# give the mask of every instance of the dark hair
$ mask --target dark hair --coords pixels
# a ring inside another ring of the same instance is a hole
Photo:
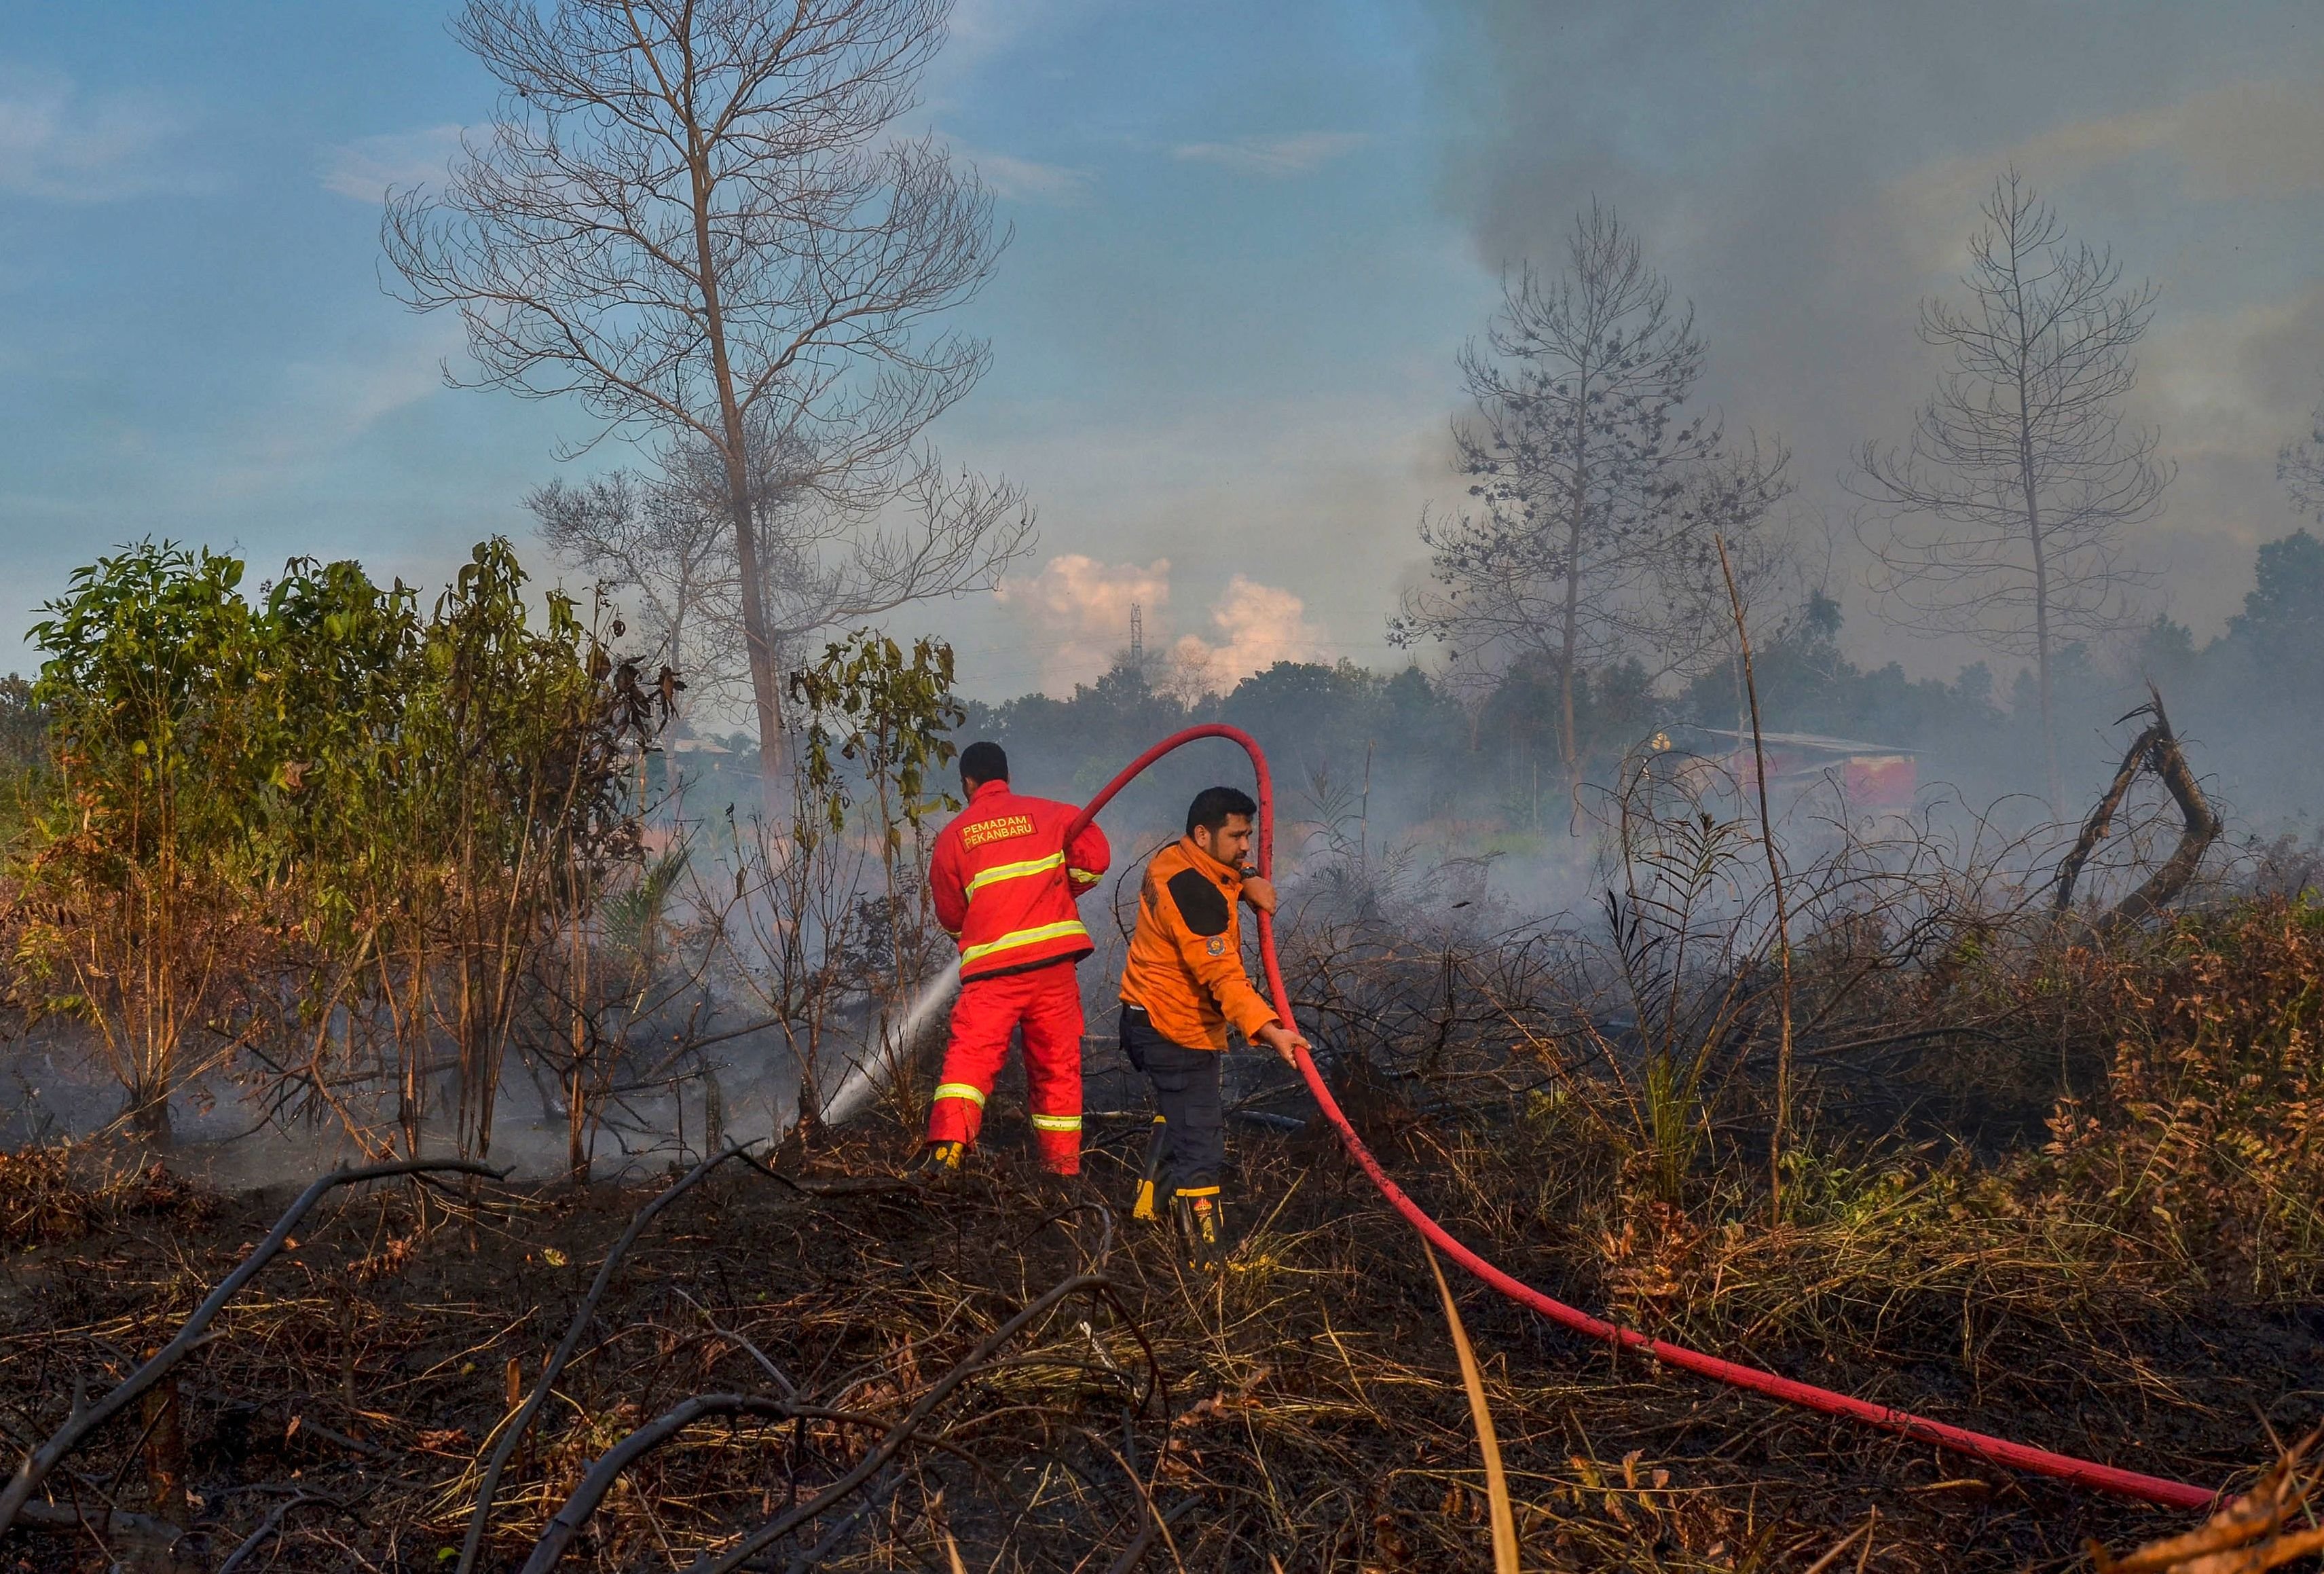
[[[1198,829],[1216,832],[1233,816],[1256,817],[1259,808],[1250,797],[1238,789],[1226,786],[1213,786],[1199,792],[1189,806],[1185,827],[1188,836]]]
[[[960,773],[964,782],[1009,782],[1010,770],[1006,754],[999,745],[987,741],[973,743],[961,753],[958,763]]]

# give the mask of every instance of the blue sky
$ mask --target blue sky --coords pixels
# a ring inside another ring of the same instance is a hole
[[[1947,283],[1983,182],[2013,158],[2089,234],[2163,286],[2139,408],[2183,465],[2169,513],[2140,543],[2176,612],[2214,628],[2246,586],[2251,545],[2293,524],[2272,477],[2275,446],[2299,433],[2324,372],[2324,301],[2313,238],[2324,230],[2324,27],[2300,5],[1599,4],[1508,0],[966,1],[908,129],[935,131],[982,168],[1017,235],[994,283],[963,318],[994,343],[993,372],[936,433],[950,456],[1024,482],[1040,508],[1042,545],[1009,596],[926,609],[902,625],[955,637],[970,690],[993,695],[1090,675],[1139,598],[1154,638],[1195,637],[1228,665],[1284,653],[1388,661],[1381,623],[1420,561],[1412,527],[1424,504],[1458,495],[1443,467],[1455,350],[1490,311],[1503,260],[1546,254],[1591,193],[1619,204],[1701,316],[1727,418],[1793,442],[1812,509],[1842,505],[1832,479],[1854,441],[1900,434],[1928,375],[1910,333],[1914,302]],[[610,448],[560,465],[558,447],[592,433],[579,409],[439,385],[436,363],[460,351],[450,322],[410,315],[378,288],[377,188],[439,165],[455,128],[487,118],[493,91],[429,4],[16,4],[0,42],[0,624],[20,629],[75,563],[146,533],[241,549],[262,574],[292,553],[362,556],[378,573],[435,584],[482,533],[522,531],[527,488],[618,461]],[[1851,599],[1850,642],[1943,671],[1964,653],[1887,640]]]

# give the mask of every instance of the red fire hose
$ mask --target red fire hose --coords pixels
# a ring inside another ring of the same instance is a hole
[[[1585,1337],[1650,1354],[1656,1361],[1808,1409],[1854,1420],[1969,1456],[2134,1499],[2181,1509],[2207,1509],[2216,1494],[2199,1486],[2073,1458],[1935,1421],[1685,1348],[1595,1318],[1519,1282],[1455,1239],[1393,1181],[1351,1127],[1308,1053],[1298,1055],[1298,1069],[1345,1147],[1388,1201],[1430,1242],[1501,1294]],[[1272,785],[1264,755],[1253,737],[1233,727],[1214,724],[1190,727],[1164,739],[1138,757],[1093,797],[1066,831],[1066,842],[1131,781],[1163,756],[1188,743],[1211,736],[1229,740],[1245,750],[1255,772],[1259,809],[1259,867],[1262,875],[1272,874]],[[1258,917],[1259,947],[1275,1009],[1285,1024],[1294,1021],[1268,914]]]

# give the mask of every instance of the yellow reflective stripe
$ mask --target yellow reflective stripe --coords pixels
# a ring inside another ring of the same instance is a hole
[[[1070,869],[1068,877],[1073,883],[1080,884],[1093,884],[1098,882],[1102,877],[1101,874],[1077,869]]]
[[[970,894],[991,884],[1033,875],[1063,866],[1065,856],[1060,852],[1043,858],[994,866],[981,872],[967,883],[965,892]]]
[[[1083,1123],[1081,1116],[1061,1116],[1033,1114],[1030,1121],[1036,1129],[1045,1131],[1078,1131],[1082,1129]]]
[[[1200,1188],[1179,1188],[1174,1194],[1178,1197],[1188,1198],[1212,1197],[1219,1194],[1221,1188],[1216,1185]]]
[[[1141,1180],[1134,1204],[1132,1216],[1134,1219],[1152,1219],[1155,1216],[1155,1183],[1150,1180]]]
[[[964,948],[961,959],[965,964],[998,951],[1038,943],[1047,940],[1077,936],[1086,940],[1089,932],[1080,921],[1073,920],[1012,932],[992,941]]]
[[[972,1102],[980,1108],[983,1107],[986,1101],[984,1093],[973,1085],[955,1083],[946,1083],[938,1086],[935,1091],[932,1101],[941,1101],[946,1098],[959,1098]]]

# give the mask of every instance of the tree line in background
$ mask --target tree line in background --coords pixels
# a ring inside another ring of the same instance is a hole
[[[1388,819],[1466,819],[1472,834],[1509,847],[1534,834],[1567,832],[1569,756],[1584,782],[1613,782],[1620,761],[1657,732],[1691,725],[1715,734],[1735,730],[1738,676],[1732,655],[1702,665],[1681,688],[1659,686],[1644,661],[1624,659],[1573,671],[1570,710],[1559,668],[1546,655],[1512,663],[1486,685],[1423,672],[1284,662],[1243,680],[1228,692],[1187,699],[1159,688],[1123,655],[1103,677],[1062,699],[1035,693],[1000,704],[969,703],[964,736],[992,736],[1010,747],[1021,779],[1062,796],[1085,795],[1158,736],[1195,721],[1222,720],[1253,733],[1274,758],[1291,814],[1313,800],[1309,779],[1320,771],[1327,785],[1370,782]],[[2108,726],[2141,699],[2148,678],[2163,687],[2220,800],[2257,822],[2287,823],[2301,816],[2324,724],[2324,542],[2303,528],[2257,550],[2253,588],[2224,634],[2199,647],[2184,625],[2160,617],[2126,652],[2071,641],[2052,653],[2052,712],[2080,720],[2063,754],[2078,778],[2110,768],[2120,748]],[[2005,690],[1981,661],[1950,680],[1910,678],[1896,662],[1868,669],[1841,653],[1839,603],[1813,590],[1790,616],[1755,643],[1755,677],[1769,727],[1921,752],[1923,784],[1949,784],[1978,806],[2020,783],[2024,761],[2042,758],[2048,732],[2036,673],[2023,669]],[[1203,768],[1188,764],[1173,778],[1145,782],[1126,802],[1158,822]],[[2264,683],[2276,706],[2267,725],[2246,726],[2250,695]]]

